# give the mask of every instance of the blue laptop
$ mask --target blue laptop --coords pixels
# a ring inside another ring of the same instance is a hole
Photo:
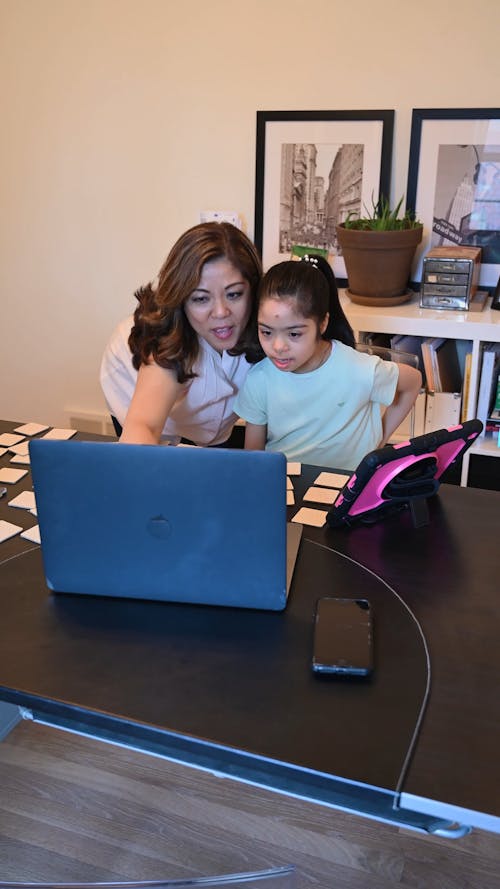
[[[286,522],[286,459],[283,454],[228,449],[118,444],[114,442],[56,441],[38,439],[30,442],[30,458],[40,529],[43,561],[47,585],[54,592],[275,610],[284,610],[302,527]]]

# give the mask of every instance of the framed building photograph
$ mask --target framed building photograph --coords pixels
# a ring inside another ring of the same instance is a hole
[[[265,271],[275,263],[288,259],[295,247],[309,247],[323,251],[328,258],[340,283],[345,283],[346,276],[345,265],[336,240],[336,226],[350,214],[361,215],[370,210],[381,194],[389,195],[394,116],[394,110],[370,111],[257,111],[255,219],[255,244],[261,253]]]
[[[416,214],[424,226],[423,238],[416,257],[415,282],[421,282],[423,258],[430,248],[458,246],[482,248],[481,259],[480,285],[487,288],[496,285],[500,272],[500,108],[474,108],[470,109],[413,109],[407,191],[407,208]]]

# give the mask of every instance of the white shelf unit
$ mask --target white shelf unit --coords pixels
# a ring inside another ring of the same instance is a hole
[[[368,332],[392,334],[406,334],[427,337],[443,337],[472,342],[472,359],[467,420],[475,416],[481,367],[482,347],[485,342],[500,342],[500,311],[490,309],[490,300],[481,312],[437,310],[420,307],[418,293],[406,304],[389,307],[364,306],[353,303],[342,290],[339,296],[344,310],[357,338]],[[475,443],[464,455],[462,465],[461,486],[467,486],[470,456],[474,454],[492,457],[500,457],[500,449],[493,440],[480,436]]]

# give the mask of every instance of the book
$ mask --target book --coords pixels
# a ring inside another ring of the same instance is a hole
[[[456,341],[452,339],[440,338],[426,338],[422,344],[422,353],[426,375],[428,390],[436,392],[460,392],[462,388],[462,381]]]
[[[462,379],[457,349],[456,339],[443,339],[441,343],[437,344],[433,353],[436,362],[435,367],[435,391],[440,392],[461,392],[462,388]]]
[[[472,364],[472,352],[467,352],[465,356],[464,369],[464,376],[462,396],[462,400],[461,421],[462,423],[466,421],[468,417],[469,402],[470,394],[470,380]]]
[[[476,412],[476,417],[482,421],[485,428],[494,398],[496,401],[496,393],[500,368],[500,343],[489,342],[483,346],[482,361]]]
[[[485,427],[485,432],[492,435],[497,441],[498,446],[500,447],[500,373],[498,374],[496,385],[496,389],[494,385],[494,393],[490,415],[488,416]]]
[[[427,390],[430,391],[435,391],[434,370],[432,359],[432,345],[436,338],[425,338],[422,342],[421,347],[423,364],[424,368]]]
[[[493,413],[500,413],[500,372],[497,379],[496,392],[494,399],[493,408]]]
[[[492,438],[492,440],[495,441],[500,449],[500,410],[496,411],[496,410],[487,418],[484,431],[487,436]]]

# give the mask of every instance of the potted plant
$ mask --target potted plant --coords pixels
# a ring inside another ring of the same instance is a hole
[[[353,217],[350,213],[345,221],[336,227],[337,238],[345,263],[348,282],[348,295],[353,302],[364,305],[390,306],[408,301],[412,294],[408,287],[412,263],[415,251],[422,238],[423,226],[408,210],[401,218],[399,215],[403,198],[399,202],[394,210],[390,210],[389,201],[382,195],[376,203],[372,201],[372,212],[363,217]]]

